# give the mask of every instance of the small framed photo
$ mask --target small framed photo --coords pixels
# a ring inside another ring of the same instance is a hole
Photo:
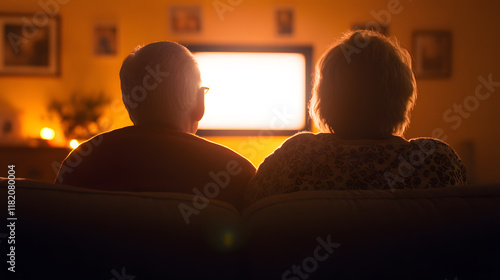
[[[451,76],[451,56],[452,35],[450,31],[415,31],[413,34],[413,45],[414,67],[415,73],[418,78],[446,78]]]
[[[202,10],[200,6],[171,6],[170,9],[170,21],[171,29],[172,33],[200,33],[202,28]]]
[[[293,35],[294,31],[294,24],[295,16],[294,9],[289,7],[280,7],[275,10],[276,34],[281,35]]]
[[[117,54],[117,36],[118,30],[116,24],[95,24],[94,29],[93,36],[94,54],[98,56],[113,56]]]
[[[5,105],[0,112],[0,144],[7,143],[11,143],[13,144],[20,141],[22,139],[21,128],[21,113],[9,104]]]
[[[12,14],[0,14],[0,75],[59,75],[60,62],[59,27],[59,17],[41,16],[37,14],[16,15]]]

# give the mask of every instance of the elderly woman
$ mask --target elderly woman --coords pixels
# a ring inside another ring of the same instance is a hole
[[[317,66],[315,83],[310,104],[310,115],[323,133],[300,133],[288,139],[259,166],[256,176],[251,180],[245,192],[245,204],[248,205],[257,200],[269,195],[306,190],[390,189],[415,188],[434,188],[466,184],[466,170],[459,157],[449,145],[436,139],[422,138],[407,140],[402,136],[409,123],[409,116],[416,99],[416,83],[411,67],[411,57],[396,41],[371,31],[357,31],[349,33],[323,55]]]

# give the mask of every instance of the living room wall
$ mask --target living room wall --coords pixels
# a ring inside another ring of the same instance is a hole
[[[500,182],[500,146],[495,143],[500,136],[499,126],[500,120],[500,87],[490,86],[491,95],[475,104],[473,98],[480,81],[478,77],[500,81],[500,40],[497,35],[500,22],[497,13],[500,9],[500,2],[494,0],[464,1],[440,0],[400,0],[309,1],[289,0],[197,0],[182,1],[162,0],[124,1],[96,0],[41,0],[42,3],[65,3],[58,5],[61,22],[61,74],[57,77],[0,76],[0,102],[4,103],[2,107],[11,107],[21,112],[22,134],[24,138],[37,138],[41,128],[45,126],[53,127],[56,131],[55,143],[65,145],[58,121],[48,119],[47,106],[51,99],[68,97],[73,91],[85,94],[103,92],[113,100],[111,107],[106,113],[115,128],[131,125],[121,101],[118,73],[123,58],[138,45],[161,40],[195,43],[220,44],[312,45],[314,49],[313,57],[316,62],[329,45],[354,23],[375,22],[389,22],[389,34],[398,38],[404,47],[412,51],[412,35],[415,30],[450,30],[452,34],[452,62],[451,77],[442,79],[418,79],[418,100],[406,138],[423,137],[438,137],[453,145],[469,168],[470,179],[479,183]],[[209,139],[234,149],[250,159],[256,166],[287,138],[286,137],[214,137]],[[202,30],[200,34],[182,35],[171,33],[168,18],[170,5],[202,5]],[[105,57],[93,55],[93,26],[98,23],[116,23],[118,27],[118,50],[116,56]],[[295,30],[293,36],[276,36],[273,10],[280,5],[295,8]],[[36,0],[1,1],[0,8],[1,13],[34,13],[44,9]],[[455,104],[462,104],[466,111],[459,113]],[[214,5],[221,7],[221,2],[227,10],[218,12]]]

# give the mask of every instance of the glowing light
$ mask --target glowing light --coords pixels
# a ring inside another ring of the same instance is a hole
[[[72,149],[74,149],[78,147],[79,145],[78,141],[75,139],[74,139],[70,141],[70,144],[69,144]]]
[[[231,247],[229,246],[233,245],[234,241],[234,237],[233,233],[229,232],[226,232],[223,237],[223,242],[226,247]]]
[[[52,140],[54,138],[55,134],[54,130],[50,128],[46,127],[45,127],[41,129],[40,134],[41,138],[47,140]]]
[[[300,129],[304,126],[306,113],[305,96],[306,88],[305,59],[303,55],[295,53],[266,53],[196,52],[195,56],[198,62],[202,77],[202,84],[210,88],[210,92],[205,97],[205,115],[199,124],[199,129]]]

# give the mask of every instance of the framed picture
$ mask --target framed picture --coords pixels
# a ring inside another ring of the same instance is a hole
[[[21,113],[10,104],[6,102],[2,105],[0,105],[0,144],[11,143],[13,144],[22,141],[21,126]]]
[[[0,75],[59,75],[60,54],[59,37],[59,18],[46,16],[41,18],[38,14],[32,15],[0,14]]]
[[[94,47],[94,54],[98,56],[113,56],[117,54],[117,32],[118,32],[116,24],[96,24],[94,27],[93,37],[94,37],[93,41]]]
[[[200,6],[171,6],[170,9],[170,19],[171,31],[174,33],[200,33],[202,26],[202,12]]]
[[[289,7],[280,7],[275,10],[276,31],[278,35],[293,35],[294,31],[294,9]]]
[[[415,31],[413,35],[413,46],[414,68],[416,76],[420,78],[446,78],[451,76],[451,52],[452,36],[450,31]]]

